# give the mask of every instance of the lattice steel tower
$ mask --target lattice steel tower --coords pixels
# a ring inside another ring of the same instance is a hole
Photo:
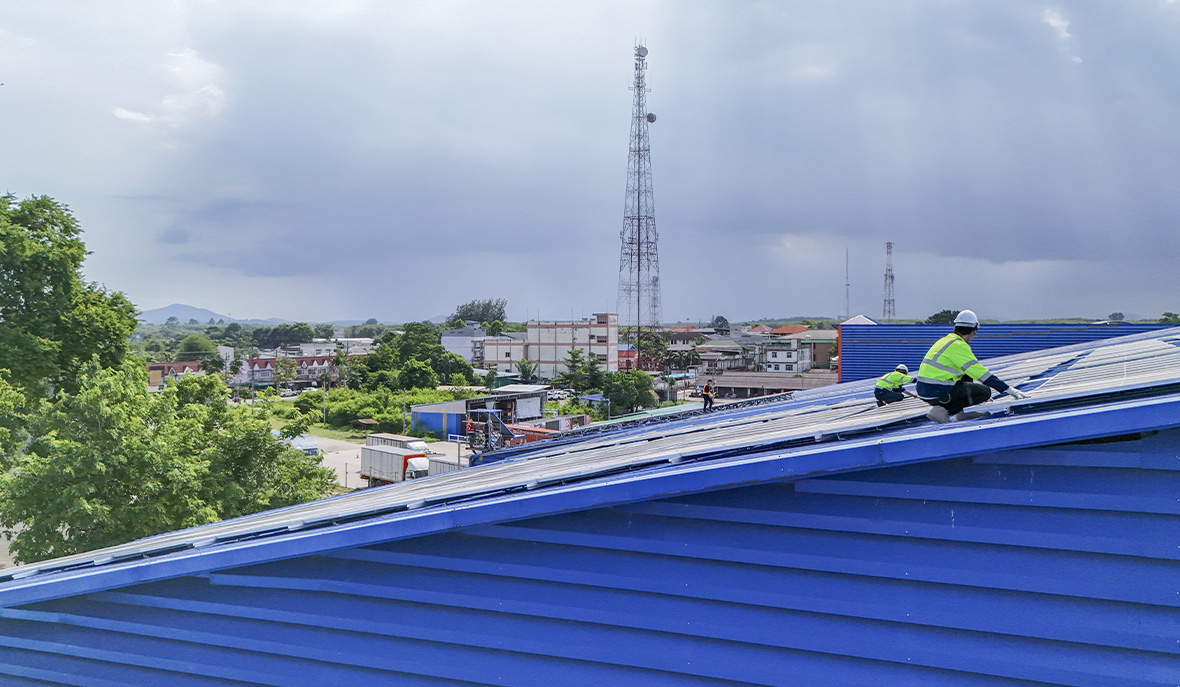
[[[643,330],[660,329],[662,321],[662,312],[657,243],[658,236],[654,216],[654,199],[652,185],[648,126],[656,120],[656,116],[646,111],[646,88],[645,79],[647,47],[635,46],[635,60],[634,97],[632,113],[623,229],[621,235],[618,289],[619,326],[630,328],[631,340],[637,344]]]
[[[895,308],[894,287],[894,278],[892,266],[892,242],[886,242],[886,267],[884,279],[884,291],[883,312],[882,316],[883,320],[887,322],[896,318]]]

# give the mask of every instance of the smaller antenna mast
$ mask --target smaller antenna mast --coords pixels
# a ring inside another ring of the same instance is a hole
[[[845,280],[846,295],[845,320],[850,319],[851,317],[849,299],[850,290],[849,269],[849,251],[846,247],[846,282]]]

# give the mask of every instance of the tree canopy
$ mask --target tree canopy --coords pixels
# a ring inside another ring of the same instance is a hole
[[[136,325],[136,308],[120,293],[108,291],[96,284],[82,281],[81,266],[86,254],[78,222],[65,206],[44,195],[16,203],[13,195],[0,196],[0,304],[0,369],[9,369],[9,381],[32,399],[57,390],[73,391],[78,370],[96,356],[100,365],[107,367],[118,365],[128,350],[128,339]]]
[[[926,319],[925,324],[953,324],[954,320],[957,316],[959,311],[955,310],[941,310]]]
[[[103,369],[94,362],[83,367],[76,393],[62,393],[54,402],[42,401],[28,418],[29,449],[12,460],[12,470],[1,477],[0,522],[13,537],[10,547],[18,561],[29,562],[121,543],[133,539],[305,501],[326,495],[334,485],[334,474],[273,435],[268,418],[249,406],[229,406],[223,381],[215,375],[189,375],[159,393],[148,393],[142,362],[130,357],[120,367]]]
[[[653,381],[650,375],[640,370],[626,370],[608,374],[603,394],[610,400],[612,413],[619,413],[632,412],[640,408],[657,406],[658,402],[653,390]]]
[[[316,336],[315,331],[312,326],[304,322],[300,322],[293,324],[282,324],[272,327],[258,327],[253,332],[253,337],[259,348],[270,349],[301,343],[310,343]]]
[[[502,321],[506,320],[506,312],[507,299],[488,299],[480,300],[476,299],[458,306],[451,318],[464,321],[485,322],[490,323],[498,320]]]

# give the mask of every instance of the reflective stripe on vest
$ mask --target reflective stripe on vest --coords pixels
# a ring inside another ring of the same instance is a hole
[[[918,381],[929,384],[942,385],[953,385],[957,380],[965,375],[976,380],[983,379],[991,373],[977,361],[968,343],[959,335],[951,333],[941,339],[930,348],[918,372]]]
[[[914,381],[914,378],[895,370],[883,376],[877,381],[876,386],[882,388],[892,390],[900,389],[905,383]]]

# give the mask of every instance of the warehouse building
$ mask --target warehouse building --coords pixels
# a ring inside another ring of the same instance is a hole
[[[992,400],[989,419],[937,426],[924,419],[925,406],[911,399],[877,409],[870,380],[797,392],[789,399],[695,415],[624,423],[600,432],[508,450],[491,464],[160,536],[100,551],[0,571],[0,673],[8,685],[336,685],[1004,685],[1175,685],[1180,683],[1180,541],[1180,328],[995,359],[988,364],[1033,397],[1024,401]]]

